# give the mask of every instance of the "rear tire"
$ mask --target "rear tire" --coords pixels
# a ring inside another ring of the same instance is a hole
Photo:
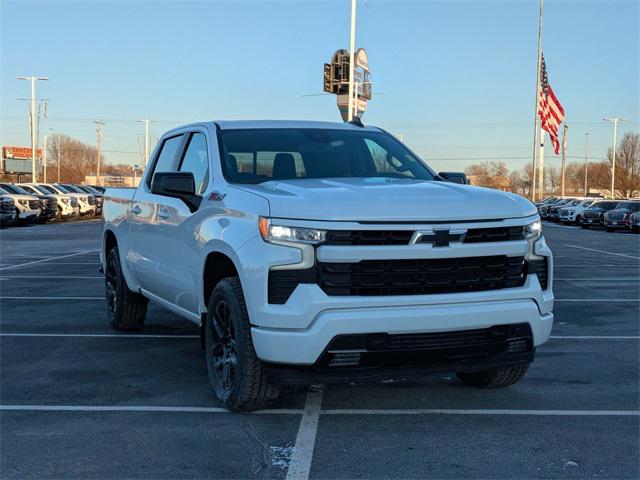
[[[486,389],[503,388],[514,384],[521,380],[526,375],[529,364],[510,367],[506,367],[488,371],[467,373],[461,372],[456,373],[457,377],[466,385],[478,388]]]
[[[257,356],[252,342],[250,322],[239,277],[229,277],[221,280],[215,287],[209,300],[205,331],[205,355],[210,382],[218,400],[223,407],[233,411],[249,411],[259,409],[278,396],[278,388],[268,382],[262,362]]]
[[[122,272],[118,248],[114,247],[107,253],[107,262],[105,274],[106,306],[108,318],[111,325],[115,330],[133,330],[141,328],[144,323],[146,315],[148,302],[146,298],[139,294],[129,290]]]

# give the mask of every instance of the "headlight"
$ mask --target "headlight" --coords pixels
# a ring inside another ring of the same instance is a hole
[[[293,227],[278,225],[272,225],[269,219],[260,216],[259,223],[259,230],[264,240],[270,242],[289,242],[317,244],[321,243],[325,241],[326,231],[322,230],[297,227]]]
[[[525,239],[536,239],[540,237],[542,229],[541,221],[537,221],[532,223],[524,227],[524,233]]]
[[[29,204],[28,200],[19,199],[18,202],[21,206],[25,208],[29,208]]]

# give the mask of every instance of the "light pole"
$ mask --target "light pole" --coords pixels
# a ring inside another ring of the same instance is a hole
[[[142,120],[138,120],[139,123],[144,123],[145,129],[144,152],[143,166],[146,166],[149,158],[150,152],[150,143],[149,130],[149,126],[152,121],[148,119],[144,119]]]
[[[105,124],[105,122],[98,120],[94,120],[94,124],[96,125],[97,137],[97,169],[96,180],[98,187],[100,184],[100,176],[101,150],[103,135],[102,128]]]
[[[133,177],[134,175],[133,182],[133,187],[137,187],[137,170],[139,167],[139,165],[135,164],[132,165],[133,173]]]
[[[584,196],[586,197],[588,194],[588,142],[589,134],[587,131],[585,134],[585,164],[584,185]]]
[[[30,76],[21,76],[15,77],[19,80],[27,80],[31,81],[31,100],[30,117],[31,137],[32,159],[32,181],[37,183],[36,158],[37,143],[36,120],[35,97],[35,82],[38,80],[48,80],[48,77]]]
[[[615,172],[616,156],[617,134],[617,126],[619,122],[629,120],[625,118],[615,117],[609,118],[603,118],[604,121],[608,121],[613,123],[613,136],[612,159],[611,187],[611,195],[612,201],[615,197]]]
[[[47,183],[47,140],[49,135],[44,135],[43,144],[43,183]]]

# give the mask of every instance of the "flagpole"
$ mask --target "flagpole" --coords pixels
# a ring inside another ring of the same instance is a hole
[[[532,181],[531,200],[535,202],[536,196],[536,152],[538,145],[537,137],[538,129],[538,112],[540,96],[540,75],[542,51],[542,24],[543,4],[543,0],[540,0],[538,37],[537,56],[536,83],[536,92],[535,99],[534,118],[533,141],[533,148]]]
[[[544,157],[545,135],[541,124],[539,130],[539,158],[538,162],[539,166],[538,192],[538,196],[541,201],[544,197],[544,189],[545,185],[544,178]]]

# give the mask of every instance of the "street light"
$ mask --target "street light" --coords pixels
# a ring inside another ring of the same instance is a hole
[[[626,118],[612,117],[610,118],[603,118],[604,121],[608,121],[613,123],[613,141],[612,162],[611,185],[611,195],[612,201],[615,197],[615,193],[614,189],[615,185],[615,173],[616,155],[617,133],[617,126],[619,122],[629,120]]]
[[[31,76],[17,76],[17,80],[27,80],[31,81],[31,114],[30,118],[31,134],[32,160],[32,181],[37,183],[36,159],[37,137],[36,132],[35,89],[35,82],[38,80],[49,80],[49,77]]]

